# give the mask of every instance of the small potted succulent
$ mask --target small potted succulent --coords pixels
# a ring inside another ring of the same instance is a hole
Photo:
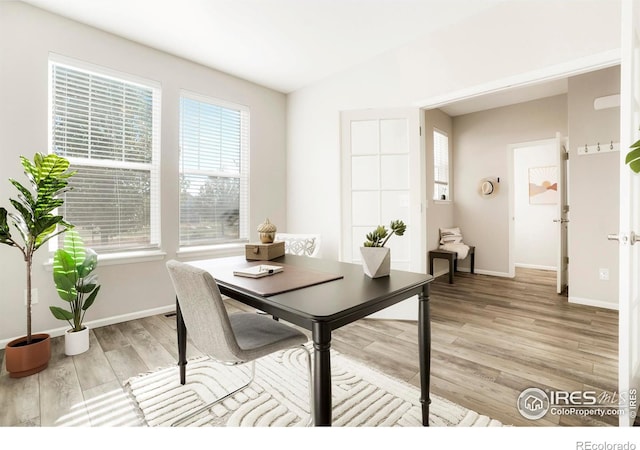
[[[53,280],[60,298],[69,303],[69,310],[54,306],[50,306],[51,313],[58,319],[67,321],[71,327],[65,334],[65,354],[70,356],[79,354],[89,350],[89,329],[83,323],[86,310],[93,304],[101,286],[97,284],[97,275],[94,271],[98,263],[97,253],[89,248],[85,248],[84,243],[77,231],[71,229],[65,236],[63,247],[55,251],[53,263]]]
[[[390,275],[390,249],[384,246],[393,235],[402,236],[406,230],[406,226],[402,220],[395,220],[390,223],[390,230],[381,225],[371,232],[366,235],[366,240],[360,249],[363,260],[363,269],[366,275],[372,278],[377,278]]]

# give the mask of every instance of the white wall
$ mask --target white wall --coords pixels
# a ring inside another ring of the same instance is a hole
[[[429,101],[456,92],[504,79],[549,68],[561,74],[566,63],[620,49],[620,10],[618,1],[595,1],[591,2],[507,2],[438,32],[423,37],[397,50],[385,53],[363,64],[288,95],[287,131],[287,227],[298,232],[314,229],[323,235],[324,257],[338,257],[340,245],[340,114],[342,110],[416,105],[429,107]],[[495,266],[491,259],[478,253],[476,261],[479,268],[505,271],[507,265]]]
[[[284,229],[286,220],[285,139],[286,98],[282,94],[51,14],[20,2],[0,2],[0,153],[4,160],[0,168],[0,205],[8,205],[7,197],[16,195],[7,178],[23,178],[19,155],[33,156],[34,152],[47,152],[48,53],[52,52],[160,82],[162,87],[161,160],[162,234],[162,248],[166,253],[165,260],[121,265],[101,265],[97,270],[102,287],[99,297],[86,316],[87,322],[117,320],[118,316],[129,317],[140,312],[172,308],[175,298],[164,265],[166,259],[175,257],[178,246],[178,118],[179,90],[183,88],[206,95],[249,106],[251,113],[251,178],[250,199],[251,205],[250,228],[252,239],[257,239],[256,227],[267,217]],[[2,289],[2,313],[0,317],[0,343],[26,332],[25,309],[22,302],[25,283],[24,265],[18,250],[0,245],[0,285]],[[33,332],[63,329],[65,324],[53,318],[47,306],[59,303],[50,273],[43,267],[49,256],[44,248],[36,256],[34,268],[34,287],[39,289],[40,302],[33,310]]]
[[[557,204],[531,204],[529,196],[529,172],[530,168],[549,167],[557,167],[557,157],[555,145],[533,145],[518,147],[513,150],[514,174],[513,184],[514,194],[514,257],[516,266],[552,270],[556,270],[559,240],[557,224],[553,222],[557,215]]]

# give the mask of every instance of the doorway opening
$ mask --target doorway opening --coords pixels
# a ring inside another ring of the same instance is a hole
[[[510,177],[513,181],[510,185],[510,215],[512,222],[510,229],[510,273],[515,274],[515,267],[552,271],[556,273],[556,289],[558,294],[568,294],[568,248],[569,210],[567,182],[567,156],[566,140],[558,133],[555,139],[542,140],[509,145]]]

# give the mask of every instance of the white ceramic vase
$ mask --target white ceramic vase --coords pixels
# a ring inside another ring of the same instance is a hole
[[[81,331],[74,332],[71,330],[67,330],[65,333],[65,354],[69,356],[80,354],[87,351],[89,348],[89,329],[86,325]]]
[[[377,278],[387,276],[390,274],[390,249],[386,247],[360,247],[363,262],[362,264],[364,272],[366,275],[372,278]]]

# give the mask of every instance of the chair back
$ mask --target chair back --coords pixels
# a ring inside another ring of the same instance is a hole
[[[315,257],[319,255],[320,247],[320,234],[303,234],[281,233],[276,233],[275,241],[285,241],[285,253],[299,255]]]
[[[229,317],[216,282],[209,273],[203,270],[175,260],[169,260],[166,264],[175,291],[182,316],[188,331],[188,335],[194,343],[197,348],[212,358],[222,362],[241,362],[242,360],[235,355],[240,355],[240,349],[230,323]]]

